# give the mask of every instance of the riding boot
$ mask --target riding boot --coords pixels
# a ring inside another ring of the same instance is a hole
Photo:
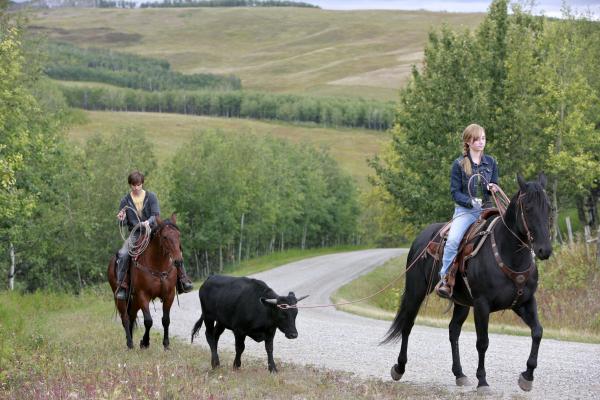
[[[452,288],[448,283],[448,274],[445,274],[435,288],[437,294],[441,297],[446,299],[450,299],[452,296]]]
[[[183,263],[177,265],[177,290],[178,294],[185,293],[189,292],[193,290],[193,285],[191,281],[187,275]]]
[[[117,255],[116,263],[117,267],[117,278],[118,288],[115,294],[115,298],[118,300],[127,300],[128,285],[127,266],[127,261],[126,257],[120,257]]]

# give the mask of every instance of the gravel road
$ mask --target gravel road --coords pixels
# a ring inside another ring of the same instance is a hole
[[[297,340],[287,340],[280,331],[275,335],[274,354],[276,360],[351,372],[361,377],[378,378],[387,381],[391,380],[389,372],[398,357],[399,344],[378,345],[390,326],[390,322],[356,316],[327,307],[300,309],[296,323],[299,334]],[[524,370],[531,343],[530,338],[490,333],[490,344],[486,357],[486,370],[493,397],[501,398],[556,399],[600,399],[600,345],[542,339],[533,389],[530,393],[522,392],[517,385],[518,374]],[[300,304],[305,305],[330,303],[329,297],[337,288],[393,258],[405,253],[407,249],[376,249],[335,254],[311,258],[289,264],[252,276],[263,280],[279,294],[286,295],[288,291],[294,291],[297,296],[311,295]],[[415,326],[410,337],[407,370],[401,381],[417,385],[441,387],[457,394],[475,392],[475,386],[460,388],[455,386],[451,368],[451,355],[447,329]],[[171,335],[189,340],[191,329],[201,314],[197,291],[179,297],[180,306],[173,305],[171,315]],[[477,353],[475,347],[476,336],[474,332],[463,332],[460,341],[463,370],[472,383],[476,384]],[[244,356],[254,356],[266,360],[264,345],[247,338]],[[227,329],[221,337],[219,349],[234,352],[234,338]],[[162,330],[160,323],[161,311],[159,306],[151,307],[156,329]],[[207,347],[203,328],[195,343]]]

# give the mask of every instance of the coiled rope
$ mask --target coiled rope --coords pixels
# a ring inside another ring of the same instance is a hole
[[[150,229],[144,229],[140,222],[134,226],[131,232],[127,233],[127,227],[125,223],[125,219],[119,221],[119,231],[123,241],[128,242],[128,254],[134,259],[136,259],[145,251],[149,244],[150,240]],[[136,214],[137,220],[141,222],[141,217],[136,209],[130,206],[126,205],[121,211],[129,209],[133,211]],[[139,230],[140,231],[139,235],[134,234]],[[139,238],[136,240],[136,235]]]

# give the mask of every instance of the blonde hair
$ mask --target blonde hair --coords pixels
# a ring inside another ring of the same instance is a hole
[[[472,167],[468,157],[469,153],[469,143],[473,141],[473,139],[477,139],[485,134],[484,128],[477,124],[474,123],[467,126],[464,130],[462,135],[463,143],[463,158],[460,163],[467,176],[472,176]]]

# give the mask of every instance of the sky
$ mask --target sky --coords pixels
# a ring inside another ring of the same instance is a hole
[[[492,0],[485,1],[477,0],[456,0],[452,1],[428,0],[317,0],[297,0],[320,6],[322,9],[337,10],[383,9],[410,10],[415,10],[422,9],[432,11],[465,12],[486,12]],[[561,17],[562,0],[523,0],[527,3],[534,2],[533,12],[536,14],[541,14],[552,17]],[[580,13],[591,11],[597,20],[600,15],[600,0],[567,0],[567,4],[571,7],[572,11]],[[138,3],[145,2],[154,2],[163,0],[130,0]],[[27,0],[12,0],[18,2],[22,2]]]
[[[422,0],[417,1],[411,0],[300,0],[317,5],[324,9],[346,10],[357,9],[395,9],[412,10],[423,9],[433,11],[464,12],[486,12],[492,1],[468,0],[442,1]],[[533,11],[537,14],[543,14],[547,16],[561,16],[562,0],[539,0],[535,1]],[[597,17],[600,13],[600,0],[568,0],[567,4],[574,10],[579,12],[592,11]]]

